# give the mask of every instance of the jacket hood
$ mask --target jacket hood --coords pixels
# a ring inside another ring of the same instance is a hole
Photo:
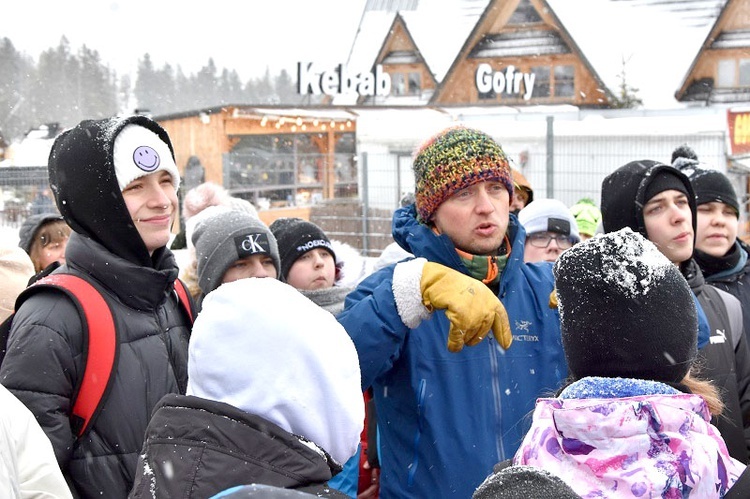
[[[132,124],[142,126],[153,132],[167,144],[173,157],[174,153],[171,142],[165,130],[152,120],[144,116],[131,116],[94,120],[86,120],[61,134],[55,141],[51,150],[48,163],[49,180],[58,209],[68,224],[74,231],[103,245],[108,251],[139,265],[152,266],[152,259],[129,214],[116,175],[113,156],[115,139],[125,126]]]

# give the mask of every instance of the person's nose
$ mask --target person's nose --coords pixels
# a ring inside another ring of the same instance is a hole
[[[313,257],[314,259],[314,264],[315,268],[319,268],[323,266],[323,258],[316,252]]]
[[[490,196],[484,187],[478,190],[476,201],[476,211],[479,213],[491,213],[495,209]]]

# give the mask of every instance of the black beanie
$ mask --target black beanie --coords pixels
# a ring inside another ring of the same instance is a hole
[[[126,126],[132,124],[141,126],[155,133],[169,148],[170,153],[174,156],[173,148],[166,131],[154,121],[145,116],[138,115],[126,117],[116,117],[99,120],[86,120],[58,136],[53,143],[48,162],[49,181],[58,209],[72,230],[100,243],[110,252],[134,263],[145,266],[152,266],[152,259],[131,218],[124,200],[116,174],[113,155],[115,139]]]
[[[476,490],[472,496],[473,499],[580,499],[579,495],[559,477],[544,469],[525,465],[516,465],[507,467],[490,475]]]
[[[687,373],[697,353],[698,318],[692,291],[676,265],[672,264],[649,240],[626,228],[599,236],[578,244],[561,254],[553,267],[560,313],[562,343],[570,372],[575,379],[591,376],[636,378],[671,383],[680,383]]]
[[[740,212],[740,205],[733,186],[728,178],[722,173],[716,170],[702,167],[696,166],[683,167],[681,171],[689,178],[696,196],[696,204],[699,205],[712,202],[719,202],[732,207],[738,217]]]
[[[304,254],[316,248],[326,249],[336,261],[336,255],[328,238],[321,228],[311,222],[298,218],[280,218],[271,223],[269,228],[277,240],[281,266],[280,280],[286,281],[290,269],[294,262]]]
[[[689,179],[674,167],[651,160],[640,160],[631,162],[617,169],[605,178],[602,183],[600,207],[602,212],[602,224],[605,232],[612,232],[627,227],[647,237],[643,213],[643,208],[650,198],[667,189],[674,189],[686,194],[692,215],[692,227],[696,228],[696,207],[695,196]]]

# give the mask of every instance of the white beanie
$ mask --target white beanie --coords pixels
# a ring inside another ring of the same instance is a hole
[[[554,232],[572,237],[574,243],[580,242],[580,236],[575,218],[568,207],[562,201],[555,199],[536,199],[520,210],[518,217],[519,221],[524,228],[527,234],[531,234],[539,232]]]
[[[156,133],[142,126],[135,124],[129,124],[122,129],[115,139],[114,144],[113,160],[117,179],[121,191],[135,179],[163,170],[168,171],[172,177],[175,191],[180,187],[180,175],[169,147]]]
[[[324,449],[341,465],[356,453],[364,421],[364,403],[358,357],[353,343],[344,329],[331,314],[319,307],[292,287],[277,280],[264,278],[247,278],[222,285],[207,295],[193,327],[189,349],[187,394],[230,404],[244,411],[264,418],[293,434],[305,437]]]

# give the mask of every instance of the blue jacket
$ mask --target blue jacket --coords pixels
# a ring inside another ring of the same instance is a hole
[[[443,311],[437,311],[413,330],[405,326],[398,313],[392,288],[394,265],[387,267],[367,277],[347,298],[345,308],[338,318],[353,339],[360,358],[363,387],[373,386],[380,434],[381,497],[469,497],[491,472],[494,464],[513,456],[530,424],[530,416],[537,397],[552,395],[567,373],[560,336],[558,311],[549,308],[549,296],[553,288],[551,264],[525,264],[523,260],[525,232],[511,213],[508,234],[513,248],[501,277],[498,294],[509,315],[514,341],[507,352],[490,336],[479,344],[456,353],[447,351],[448,321]],[[436,236],[429,227],[417,223],[414,205],[397,210],[393,219],[393,237],[406,250],[414,255],[468,273],[450,240],[446,235]]]

